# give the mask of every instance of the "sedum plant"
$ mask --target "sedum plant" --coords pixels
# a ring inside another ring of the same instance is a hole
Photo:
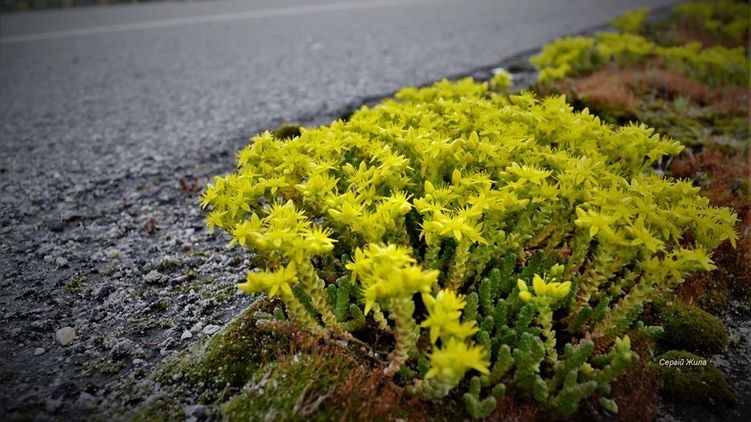
[[[609,25],[623,32],[632,33],[638,33],[643,26],[649,14],[650,10],[649,8],[639,8],[627,12],[609,22]]]
[[[657,60],[666,67],[710,86],[731,85],[747,86],[749,82],[749,71],[751,67],[745,47],[705,46],[696,41],[681,45],[660,45],[638,34],[648,13],[648,9],[639,9],[627,13],[612,21],[611,25],[623,32],[599,32],[592,37],[577,36],[561,38],[545,46],[540,53],[529,60],[540,69],[538,82],[547,83],[584,74],[607,65],[630,66]],[[749,7],[747,3],[729,1],[689,3],[677,5],[672,13],[685,25],[714,33],[719,37],[727,36],[741,43],[749,32]]]
[[[679,4],[674,7],[672,14],[678,19],[679,23],[689,28],[702,30],[717,38],[726,37],[741,44],[747,44],[746,40],[748,36],[751,23],[751,9],[747,1],[731,0],[717,0],[710,2],[691,2]]]
[[[537,98],[529,92],[508,96],[493,93],[486,84],[467,79],[455,82],[443,81],[424,89],[406,88],[374,108],[363,107],[348,120],[302,131],[299,137],[281,140],[263,132],[237,154],[237,171],[209,183],[202,197],[210,229],[221,228],[232,236],[231,244],[247,248],[258,270],[250,271],[240,290],[280,297],[286,306],[286,318],[313,334],[361,341],[363,329],[394,337],[389,357],[384,356],[384,374],[399,377],[414,394],[429,400],[457,394],[473,417],[488,416],[509,387],[536,400],[544,411],[560,416],[573,414],[581,401],[597,393],[603,408],[614,413],[618,406],[607,397],[610,384],[639,358],[630,348],[629,335],[645,303],[679,285],[688,273],[713,268],[709,253],[724,240],[735,240],[735,215],[728,209],[711,207],[690,182],[664,178],[652,172],[652,163],[683,149],[677,142],[661,138],[644,126],[610,127],[586,111],[574,112],[562,97]]]

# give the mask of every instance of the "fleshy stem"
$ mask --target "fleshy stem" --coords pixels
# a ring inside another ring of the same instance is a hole
[[[620,334],[616,329],[621,321],[625,319],[629,313],[653,296],[654,287],[649,283],[643,282],[635,285],[624,298],[621,299],[607,314],[604,319],[598,322],[595,326],[594,332],[613,337]]]
[[[538,321],[542,327],[542,333],[545,338],[545,345],[549,362],[554,363],[557,361],[556,342],[555,332],[552,328],[552,322],[553,312],[548,306],[540,307]]]
[[[391,361],[388,367],[384,370],[384,374],[389,377],[395,375],[400,369],[403,364],[407,361],[410,350],[415,346],[417,339],[417,326],[415,321],[412,316],[415,308],[414,303],[410,297],[397,297],[392,300],[392,314],[395,321],[395,347],[391,356]]]
[[[467,262],[469,258],[469,250],[471,243],[469,240],[462,239],[464,240],[458,242],[452,264],[449,273],[448,282],[446,288],[458,291],[462,286],[467,269]]]
[[[312,333],[325,337],[326,333],[318,323],[308,312],[299,300],[291,293],[286,293],[282,291],[280,295],[287,308],[292,321],[293,320],[299,322],[302,327]]]
[[[310,296],[313,307],[320,313],[323,322],[326,327],[331,329],[337,337],[344,339],[351,339],[351,334],[344,330],[337,320],[330,308],[324,296],[324,281],[319,278],[310,260],[306,259],[298,266],[298,274],[305,289],[307,294]]]
[[[416,380],[414,385],[409,388],[410,393],[426,399],[441,398],[448,395],[452,386],[448,384],[439,382],[434,378],[426,380]]]
[[[441,247],[440,246],[440,242],[434,242],[428,246],[425,254],[424,263],[425,267],[433,269],[437,268],[438,260]]]

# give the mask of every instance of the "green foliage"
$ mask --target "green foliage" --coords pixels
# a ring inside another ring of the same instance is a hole
[[[618,17],[610,21],[609,24],[620,31],[632,33],[638,33],[644,23],[650,12],[649,8],[640,8],[629,11]]]
[[[710,86],[729,85],[747,86],[749,82],[749,73],[751,66],[744,47],[729,48],[721,46],[704,47],[699,42],[692,42],[684,45],[662,46],[636,33],[648,14],[644,8],[626,14],[610,23],[624,32],[599,32],[593,37],[576,36],[559,39],[545,46],[540,53],[529,60],[540,69],[538,82],[546,83],[584,74],[608,64],[627,66],[654,60],[663,61],[666,67]],[[747,4],[724,1],[709,3],[689,3],[676,6],[675,14],[705,29],[708,25],[713,29],[741,43],[748,32],[749,20],[749,8]]]
[[[734,41],[745,44],[745,38],[748,34],[751,23],[751,9],[747,1],[726,0],[707,2],[692,2],[676,5],[673,10],[673,15],[681,23],[691,28],[696,28],[706,31],[719,38],[728,38]]]
[[[540,69],[540,73],[537,79],[541,82],[545,82],[557,80],[570,76],[588,71],[600,65],[601,63],[600,58],[595,55],[596,51],[594,48],[596,42],[594,38],[581,36],[572,36],[555,40],[551,43],[547,44],[538,55],[534,56],[530,59],[531,63]]]
[[[497,399],[501,398],[505,392],[505,386],[502,384],[498,384],[499,388],[494,390],[494,394],[480,400],[481,382],[479,377],[473,377],[470,382],[469,391],[462,396],[463,400],[466,406],[468,413],[474,418],[480,418],[489,416],[492,411],[496,408],[497,403]]]
[[[203,206],[211,208],[207,224],[230,232],[234,243],[248,249],[256,267],[238,287],[249,293],[263,292],[284,302],[288,319],[313,334],[351,339],[356,330],[366,329],[395,338],[385,375],[413,374],[410,391],[429,400],[459,393],[472,416],[487,415],[508,384],[536,399],[545,413],[569,415],[594,391],[607,395],[609,384],[637,360],[624,333],[640,313],[642,304],[677,287],[689,272],[712,269],[709,253],[723,240],[735,240],[735,216],[730,210],[712,208],[691,183],[663,178],[651,172],[652,163],[682,150],[678,143],[658,137],[646,126],[634,125],[615,129],[585,111],[575,113],[562,97],[540,99],[527,92],[506,97],[490,91],[488,85],[467,79],[456,82],[443,81],[425,89],[408,88],[374,108],[362,108],[347,121],[302,131],[298,138],[280,140],[265,132],[237,154],[237,172],[214,180],[204,191]],[[689,246],[682,238],[689,230],[695,238]],[[421,336],[430,340],[426,347],[417,347]],[[595,354],[590,337],[602,345]],[[606,409],[613,410],[612,402],[602,400]]]
[[[729,48],[717,46],[713,47],[703,47],[697,42],[692,42],[681,46],[661,47],[656,48],[656,54],[663,59],[668,68],[705,83],[710,86],[727,85],[739,85],[743,86],[749,84],[749,61],[744,47]]]
[[[505,70],[501,70],[494,74],[490,81],[490,86],[496,91],[500,93],[506,92],[511,86],[513,82],[512,75]]]

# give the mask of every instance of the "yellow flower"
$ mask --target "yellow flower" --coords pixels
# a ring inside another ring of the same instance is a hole
[[[308,232],[304,234],[306,247],[312,254],[320,254],[330,252],[334,247],[335,240],[328,237],[333,233],[329,228],[322,228],[319,226],[313,226]]]
[[[438,270],[423,271],[420,266],[414,264],[414,260],[407,249],[393,244],[382,246],[372,243],[364,250],[356,249],[354,261],[346,265],[354,277],[359,278],[365,301],[365,315],[377,305],[378,301],[387,300],[397,297],[410,296],[417,292],[428,292],[436,282],[439,274]]]
[[[231,246],[235,243],[237,243],[248,248],[254,239],[257,239],[260,234],[261,228],[261,222],[257,214],[253,213],[250,220],[244,220],[236,225],[232,233],[233,238],[230,242],[229,246]]]
[[[443,338],[454,337],[463,340],[479,331],[474,322],[460,323],[461,311],[466,303],[463,296],[457,294],[451,290],[442,290],[434,297],[426,292],[422,296],[429,315],[427,319],[420,324],[425,328],[430,328],[430,335],[431,341],[434,345],[439,337]]]
[[[241,290],[248,293],[266,292],[270,297],[274,297],[280,292],[286,295],[292,295],[291,285],[297,281],[296,269],[294,263],[290,263],[287,267],[274,271],[248,272],[246,282],[238,284],[237,287]]]
[[[484,351],[482,347],[474,345],[469,345],[463,341],[451,338],[444,346],[434,351],[430,356],[430,363],[431,367],[424,378],[428,379],[435,378],[438,383],[450,385],[456,385],[464,376],[468,370],[474,369],[483,374],[489,374],[489,362],[484,356]]]
[[[561,300],[569,294],[571,286],[571,282],[546,282],[543,278],[536,274],[533,277],[533,290],[535,294],[534,298],[538,301],[544,301],[540,304],[547,304]],[[517,286],[519,290],[519,297],[523,302],[527,303],[533,300],[533,297],[526,283],[522,279],[517,279]]]
[[[224,223],[223,219],[226,214],[226,211],[221,211],[217,209],[213,209],[210,213],[206,219],[207,224],[210,232],[213,232],[216,227],[223,227]]]
[[[547,291],[547,287],[544,280],[538,275],[536,273],[533,277],[533,287],[534,291],[537,296],[545,296]]]

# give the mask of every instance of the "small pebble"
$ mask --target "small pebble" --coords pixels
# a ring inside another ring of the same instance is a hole
[[[58,267],[63,267],[67,265],[68,264],[68,260],[66,258],[62,257],[57,257],[59,258],[56,258],[55,262]]]
[[[82,409],[91,410],[95,408],[97,403],[96,397],[90,394],[82,391],[77,401],[78,406],[82,408]]]
[[[190,330],[185,330],[182,334],[180,338],[180,340],[185,340],[189,339],[193,337],[193,335]]]
[[[114,259],[119,257],[120,255],[120,251],[116,249],[108,249],[106,252],[106,256],[110,259]]]
[[[37,356],[44,354],[46,351],[45,349],[41,347],[38,347],[34,349],[34,355]]]
[[[73,327],[64,327],[57,330],[55,335],[56,339],[62,346],[66,346],[70,344],[74,341],[76,337],[76,333]]]
[[[158,282],[162,280],[163,276],[160,272],[156,270],[152,270],[145,276],[144,277],[144,281],[148,283],[154,283]]]
[[[214,334],[219,331],[220,331],[221,327],[217,325],[210,324],[206,326],[202,329],[203,334],[210,336]]]
[[[133,342],[129,339],[120,339],[111,349],[109,355],[110,359],[115,361],[124,359],[130,354],[133,346]]]

